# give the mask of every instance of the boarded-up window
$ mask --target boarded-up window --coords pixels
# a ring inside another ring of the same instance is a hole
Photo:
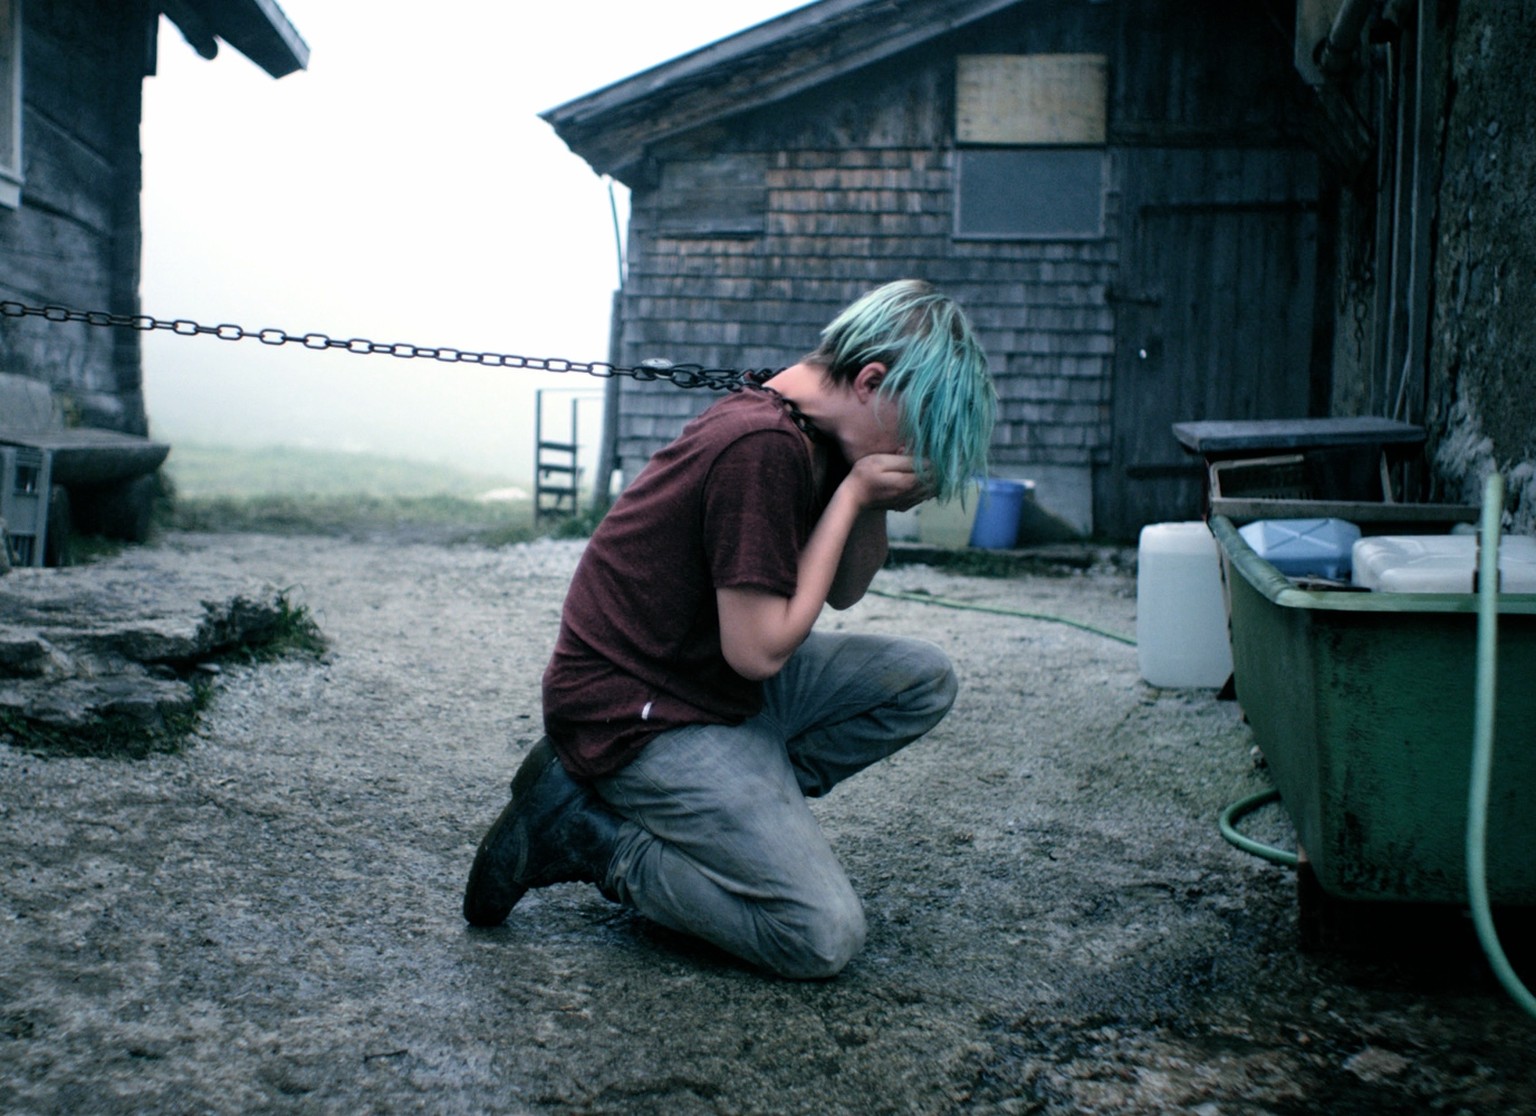
[[[1102,55],[1074,54],[1066,55],[1005,55],[963,56],[958,59],[956,137],[960,144],[1024,145],[1039,144],[1101,144],[1105,141],[1107,58]]]
[[[1106,135],[1107,62],[1104,55],[968,55],[958,59],[956,109],[958,154],[955,235],[976,238],[1089,238],[1103,235],[1104,144]]]
[[[21,0],[0,0],[0,204],[13,209],[19,205],[22,179],[21,142]]]

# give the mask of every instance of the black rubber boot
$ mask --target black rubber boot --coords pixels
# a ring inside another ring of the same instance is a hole
[[[547,738],[542,738],[525,758],[512,781],[511,800],[482,839],[470,872],[463,905],[464,918],[474,926],[489,927],[501,924],[528,889],[564,882],[591,882],[601,885],[616,847],[621,819],[588,788],[574,781],[565,771]]]

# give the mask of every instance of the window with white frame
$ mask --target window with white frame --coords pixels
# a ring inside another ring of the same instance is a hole
[[[1107,87],[1105,55],[968,55],[958,59],[956,99],[957,169],[955,235],[962,238],[993,239],[1089,238],[1102,236]]]
[[[22,203],[22,0],[0,0],[0,205],[14,209]]]
[[[21,0],[0,0],[0,205],[15,209],[19,205],[22,180],[21,145],[21,35],[22,31]]]

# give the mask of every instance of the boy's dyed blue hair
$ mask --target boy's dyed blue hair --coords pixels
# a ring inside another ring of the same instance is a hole
[[[893,282],[871,291],[840,313],[823,331],[821,343],[805,360],[823,367],[832,383],[850,384],[864,366],[877,361],[888,368],[879,392],[901,400],[899,434],[923,479],[943,502],[960,495],[973,478],[984,474],[995,414],[995,393],[986,358],[962,309],[926,281],[909,279]]]

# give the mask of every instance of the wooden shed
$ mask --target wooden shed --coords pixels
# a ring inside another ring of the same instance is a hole
[[[0,0],[0,262],[0,300],[130,315],[139,313],[141,156],[139,144],[142,80],[154,73],[161,12],[169,17],[201,55],[212,58],[222,40],[276,78],[307,65],[308,47],[272,0]],[[146,433],[138,332],[36,317],[0,316],[0,371],[46,383],[65,400],[73,419],[84,425],[134,434]]]
[[[70,526],[136,541],[148,530],[154,473],[169,447],[148,442],[139,331],[102,319],[130,320],[139,314],[141,150],[139,144],[143,78],[154,73],[161,13],[171,19],[198,53],[211,59],[225,42],[276,78],[306,66],[309,49],[272,0],[0,0],[0,385],[0,563],[57,564],[66,561]]]
[[[969,309],[991,359],[1001,402],[992,455],[994,475],[1034,479],[1039,502],[1086,534],[1129,540],[1142,524],[1199,515],[1202,476],[1169,431],[1174,421],[1324,414],[1329,396],[1330,315],[1316,313],[1319,165],[1308,139],[1318,104],[1292,66],[1293,5],[1282,0],[1240,4],[1200,0],[821,0],[544,113],[571,150],[631,189],[627,274],[616,305],[613,359],[623,365],[649,358],[750,368],[788,364],[814,345],[819,328],[843,305],[872,286],[909,275],[932,279]],[[665,385],[623,382],[617,392],[616,464],[628,477],[710,399]]]

